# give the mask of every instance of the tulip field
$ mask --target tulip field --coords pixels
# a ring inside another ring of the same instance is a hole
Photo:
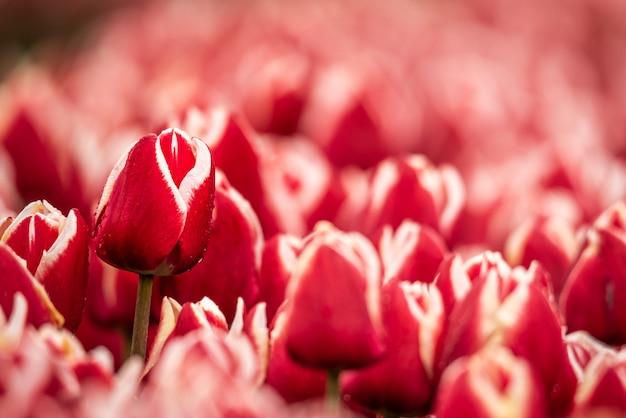
[[[619,0],[402,0],[391,2],[344,0],[205,0],[106,0],[94,6],[74,1],[8,0],[0,10],[0,417],[191,418],[342,417],[610,418],[626,416],[626,2]]]

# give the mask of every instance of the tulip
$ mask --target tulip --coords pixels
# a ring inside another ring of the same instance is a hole
[[[563,287],[567,274],[576,254],[578,245],[573,226],[564,219],[553,217],[544,219],[539,218],[530,220],[522,224],[509,235],[505,245],[505,254],[508,262],[513,266],[520,265],[528,268],[533,260],[539,261],[549,274],[555,295],[559,295]]]
[[[358,370],[344,372],[341,377],[342,392],[354,402],[375,411],[382,411],[400,416],[422,415],[428,412],[436,384],[435,370],[438,362],[445,323],[445,312],[440,294],[436,286],[418,282],[412,283],[395,279],[384,285],[382,289],[382,314],[388,345],[387,353],[380,361]]]
[[[571,269],[559,299],[559,303],[569,331],[585,330],[596,338],[608,344],[626,344],[626,275],[626,203],[620,202],[606,209],[596,221],[586,235],[586,240],[581,253]]]
[[[437,167],[423,155],[410,155],[402,158],[388,158],[377,165],[373,171],[369,183],[369,198],[363,211],[361,229],[370,237],[376,237],[385,224],[390,224],[395,230],[407,218],[429,227],[440,233],[444,238],[448,240],[465,201],[465,190],[459,173],[454,167],[447,165]]]
[[[572,416],[577,417],[595,416],[602,413],[607,414],[602,416],[623,416],[626,412],[626,352],[603,348],[595,352],[586,364],[582,365],[581,370],[580,383],[577,389],[574,408]]]
[[[362,367],[380,359],[385,352],[384,330],[382,323],[380,295],[381,279],[380,260],[371,242],[358,233],[343,233],[327,223],[320,223],[305,241],[286,291],[285,344],[291,358],[302,365],[326,370],[328,374],[326,395],[329,403],[336,403],[339,395],[338,383],[339,373],[342,369]]]
[[[472,282],[471,287],[464,297],[454,305],[449,317],[449,327],[443,344],[442,365],[448,365],[454,360],[479,351],[487,345],[499,344],[508,348],[517,356],[524,358],[530,363],[542,382],[546,400],[551,400],[550,408],[557,410],[566,409],[571,393],[559,393],[560,387],[564,390],[571,389],[570,381],[573,377],[567,370],[563,370],[566,353],[563,341],[560,321],[554,304],[551,300],[546,276],[538,265],[534,263],[528,271],[521,268],[511,269],[497,253],[487,253],[466,262],[465,269]]]
[[[429,283],[433,281],[447,250],[443,239],[431,229],[410,220],[406,220],[394,231],[388,224],[383,228],[379,242],[379,251],[383,265],[385,283],[393,278],[410,282],[420,281],[419,282]]]
[[[54,307],[63,318],[63,322],[66,328],[76,332],[82,316],[86,293],[88,261],[88,229],[86,223],[76,209],[71,210],[66,217],[46,201],[36,201],[25,207],[14,220],[6,225],[0,241],[12,249],[15,255],[25,261],[27,272],[17,272],[20,268],[13,266],[16,270],[16,277],[22,277],[26,274],[31,275],[45,290],[40,293],[45,293]],[[7,258],[6,262],[10,264],[8,250],[1,253]],[[12,286],[19,286],[15,278]]]
[[[548,417],[546,400],[542,391],[537,389],[541,386],[540,380],[530,363],[523,358],[516,356],[509,350],[497,345],[466,357],[459,358],[445,370],[438,388],[433,414],[439,418],[457,417],[480,418],[502,417],[513,418]]]
[[[214,201],[215,179],[215,170],[209,147],[197,138],[192,138],[183,131],[171,128],[163,131],[158,135],[147,135],[136,141],[116,163],[106,183],[95,213],[94,240],[96,252],[102,260],[118,268],[140,274],[131,353],[145,358],[145,350],[153,275],[164,276],[185,272],[198,263],[206,251],[209,236]]]
[[[180,273],[188,270],[198,262],[206,251],[211,222],[215,185],[214,166],[208,145],[178,129],[168,129],[157,135],[148,135],[135,142],[117,162],[108,178],[95,213],[94,240],[97,255],[106,262],[118,268],[143,274],[162,276]]]

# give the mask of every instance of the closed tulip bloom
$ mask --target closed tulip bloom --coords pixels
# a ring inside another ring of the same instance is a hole
[[[626,262],[626,203],[620,202],[605,210],[587,233],[586,242],[579,257],[574,264],[568,276],[559,299],[559,303],[569,331],[584,330],[605,343],[619,345],[626,343]]]
[[[67,217],[46,201],[35,201],[26,206],[6,228],[2,234],[1,241],[13,250],[18,257],[25,261],[27,272],[42,286],[54,307],[63,317],[65,327],[75,332],[82,316],[85,299],[87,280],[88,248],[88,227],[76,208],[71,210]],[[24,275],[16,273],[16,278]]]
[[[293,359],[304,365],[331,370],[360,367],[379,359],[385,350],[380,300],[381,280],[381,271],[379,258],[371,242],[358,233],[344,233],[325,223],[319,225],[310,237],[306,240],[287,288],[286,298],[288,303],[285,327],[287,349]]]
[[[448,367],[442,377],[435,402],[434,413],[438,418],[457,417],[479,418],[500,417],[516,418],[531,417],[536,418],[548,416],[545,399],[539,379],[532,367],[525,359],[516,356],[503,346],[496,345],[470,356],[460,358]]]
[[[113,169],[107,181],[95,215],[94,240],[97,254],[106,262],[118,268],[144,274],[163,276],[184,272],[194,266],[202,257],[207,247],[214,201],[215,177],[211,152],[206,144],[178,129],[166,129],[158,135],[150,134],[140,139],[122,156]]]

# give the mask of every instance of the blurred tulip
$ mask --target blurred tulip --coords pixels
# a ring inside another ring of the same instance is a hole
[[[109,176],[95,214],[94,241],[97,254],[106,262],[118,268],[144,274],[163,276],[184,272],[194,266],[202,257],[207,248],[214,200],[215,170],[210,150],[203,142],[177,129],[168,129],[157,135],[147,135],[136,142],[120,159]]]
[[[505,347],[495,345],[465,357],[459,358],[445,370],[438,388],[433,413],[439,418],[457,417],[480,418],[497,417],[517,418],[527,417],[539,418],[548,416],[547,404],[541,386],[540,379],[529,362],[523,358],[516,356]]]
[[[573,417],[594,416],[604,414],[608,417],[617,416],[623,416],[626,412],[626,380],[625,376],[626,370],[626,351],[600,350],[593,354],[588,363],[583,366],[579,385],[576,393],[574,409],[572,415]]]
[[[24,261],[29,274],[43,287],[45,293],[54,307],[63,316],[63,325],[73,333],[78,328],[83,312],[87,284],[88,262],[88,229],[86,223],[76,209],[71,210],[66,218],[58,210],[45,201],[36,201],[27,206],[5,227],[0,240],[14,251],[16,255]],[[13,277],[14,287],[18,282]],[[16,278],[24,275],[16,273]],[[9,257],[4,250],[4,256]]]
[[[431,229],[409,220],[404,220],[394,232],[388,224],[383,228],[378,245],[384,272],[384,283],[394,278],[409,282],[417,281],[427,283],[432,282],[447,251],[445,243],[441,237]]]
[[[267,306],[267,319],[271,322],[278,309],[285,299],[285,292],[292,273],[295,267],[298,255],[301,250],[302,243],[300,239],[289,235],[279,234],[265,241],[263,249],[261,266],[259,276],[259,291],[258,300],[266,302]]]
[[[586,240],[580,255],[573,265],[563,289],[559,302],[569,331],[584,330],[603,342],[611,344],[626,344],[626,282],[624,278],[626,274],[626,203],[619,202],[606,209],[594,223],[586,235]]]
[[[358,370],[344,372],[341,376],[341,384],[344,397],[349,396],[350,400],[371,410],[402,416],[424,415],[429,411],[436,385],[435,371],[439,360],[441,345],[446,325],[444,307],[437,287],[419,282],[410,283],[393,278],[383,286],[381,293],[383,323],[385,327],[388,349],[382,360]]]
[[[376,236],[385,225],[389,223],[395,230],[407,218],[438,231],[444,238],[448,239],[465,201],[465,191],[459,172],[450,165],[435,166],[424,155],[410,155],[405,157],[389,158],[381,162],[374,168],[369,181],[368,199],[361,215],[359,228],[370,237]]]
[[[498,253],[488,253],[466,262],[465,268],[472,281],[472,286],[463,299],[456,303],[449,317],[449,326],[444,342],[442,361],[444,365],[449,365],[453,360],[476,352],[489,345],[499,344],[510,349],[513,354],[525,359],[536,372],[541,382],[545,400],[549,402],[553,391],[560,386],[570,388],[569,381],[561,382],[560,379],[570,379],[574,377],[562,371],[566,354],[562,336],[561,326],[547,283],[547,277],[535,263],[528,271],[518,268],[511,270]],[[559,401],[549,407],[557,409],[568,408],[560,403],[568,404],[569,394],[553,394]]]
[[[299,256],[287,289],[287,307],[285,329],[287,350],[294,360],[304,365],[330,370],[337,370],[364,366],[378,360],[385,353],[384,331],[382,326],[380,294],[381,280],[381,269],[377,252],[369,240],[357,233],[344,233],[325,223],[321,223],[305,241],[303,249]]]
[[[544,219],[535,219],[525,222],[510,234],[505,245],[505,254],[508,262],[513,266],[521,265],[528,268],[533,260],[539,261],[549,274],[555,295],[559,295],[563,287],[568,272],[576,254],[578,245],[573,226],[564,219],[553,217]]]

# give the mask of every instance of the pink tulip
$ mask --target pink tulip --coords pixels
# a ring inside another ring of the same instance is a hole
[[[288,286],[286,296],[287,301],[285,325],[286,343],[289,354],[298,362],[304,365],[331,370],[364,366],[378,360],[385,353],[384,332],[381,320],[380,288],[381,284],[380,262],[375,249],[369,240],[357,233],[343,233],[326,222],[318,225],[312,234],[306,239]]]
[[[24,260],[28,275],[32,275],[35,281],[43,287],[45,293],[56,310],[62,315],[65,327],[75,332],[82,317],[87,283],[88,239],[88,228],[81,215],[74,209],[65,217],[55,208],[45,201],[37,201],[26,206],[4,230],[1,240],[5,245],[11,248],[18,257]],[[17,280],[13,279],[13,286],[17,286]],[[25,276],[16,272],[16,277]],[[3,251],[4,256],[8,257],[7,251]]]
[[[194,266],[202,257],[207,247],[212,215],[215,181],[214,166],[210,150],[203,142],[177,129],[168,129],[157,135],[151,134],[140,139],[120,158],[109,176],[95,214],[94,241],[97,254],[106,262],[118,268],[144,274],[163,276],[184,272]]]

